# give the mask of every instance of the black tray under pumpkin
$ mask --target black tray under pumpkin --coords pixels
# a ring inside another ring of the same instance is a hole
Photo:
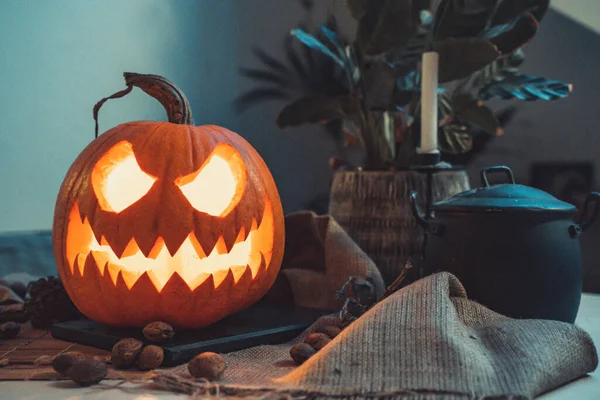
[[[317,319],[328,312],[318,310],[286,306],[278,306],[270,302],[262,301],[247,309],[232,315],[208,327],[199,330],[177,331],[171,342],[159,345],[164,349],[165,355],[163,366],[175,366],[186,362],[201,352],[210,351],[221,353],[226,353],[260,345],[283,343],[292,339],[308,327]],[[140,328],[117,328],[105,326],[89,320],[80,320],[55,324],[52,328],[51,333],[54,338],[74,342],[99,348],[109,350],[120,340],[124,338],[137,338],[145,343],[150,344],[142,335]]]

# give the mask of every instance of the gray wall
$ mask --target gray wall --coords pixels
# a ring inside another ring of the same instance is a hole
[[[160,0],[56,0],[50,1],[21,0],[0,2],[0,75],[2,82],[0,101],[0,232],[50,228],[56,194],[68,167],[78,154],[93,138],[92,108],[96,101],[125,87],[121,73],[125,71],[162,74],[178,83],[188,93],[197,120],[226,125],[235,118],[229,104],[237,92],[237,33],[232,27],[235,5],[232,1]],[[165,119],[164,112],[156,101],[138,90],[125,98],[107,103],[100,113],[101,132],[121,122],[144,119]]]

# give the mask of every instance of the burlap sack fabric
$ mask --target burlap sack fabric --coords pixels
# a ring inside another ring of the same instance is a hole
[[[257,347],[225,355],[229,367],[220,386],[222,391],[229,394],[284,394],[294,396],[349,398],[446,398],[450,399],[495,398],[531,398],[594,370],[598,362],[596,350],[589,335],[574,325],[549,320],[514,320],[498,314],[469,299],[460,283],[452,274],[440,273],[415,282],[382,301],[343,331],[340,335],[299,368],[290,360],[290,347],[319,326],[331,322],[333,317],[325,317],[294,341],[287,344]],[[295,257],[295,267],[287,264],[284,271],[294,292],[294,300],[300,304],[324,306],[318,299],[328,298],[348,276],[361,271],[373,275],[372,263],[344,233],[334,221],[304,213],[295,224],[312,224],[315,232],[310,239],[301,239],[304,244],[312,243],[305,258]],[[319,259],[318,254],[324,257],[324,264],[317,268],[309,262]],[[324,254],[314,242],[315,238],[322,238]],[[303,273],[301,265],[307,263],[312,270]],[[183,365],[174,371],[186,375],[186,369]],[[302,244],[298,244],[297,253],[301,254]],[[304,232],[310,231],[311,226],[304,226]]]

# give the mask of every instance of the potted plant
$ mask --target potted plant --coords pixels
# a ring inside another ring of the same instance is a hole
[[[422,238],[410,213],[407,196],[411,190],[425,191],[425,176],[412,168],[419,143],[421,57],[426,50],[439,53],[438,140],[441,153],[454,157],[472,150],[475,131],[495,137],[504,134],[499,119],[485,103],[488,99],[551,100],[567,97],[571,90],[571,85],[521,73],[519,69],[524,60],[523,47],[532,40],[549,5],[549,0],[441,0],[435,8],[431,0],[346,0],[345,4],[357,23],[356,35],[351,41],[339,33],[333,16],[312,35],[304,25],[291,31],[291,35],[307,48],[304,64],[291,45],[290,37],[286,40],[288,57],[297,70],[304,68],[304,77],[328,70],[327,86],[311,85],[283,108],[276,121],[280,128],[310,123],[324,123],[341,136],[346,145],[359,143],[364,159],[360,166],[350,166],[342,159],[331,164],[341,169],[333,175],[329,211],[379,266],[386,281],[393,280],[408,257],[420,254]],[[267,84],[240,97],[238,104],[247,104],[248,99],[288,98],[290,89],[286,66],[261,52],[257,52],[268,68],[261,70],[244,70],[243,74]],[[454,167],[434,175],[433,201],[439,200],[469,188],[465,171]],[[315,58],[325,64],[314,63]]]

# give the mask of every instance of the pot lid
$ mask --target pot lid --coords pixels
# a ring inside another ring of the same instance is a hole
[[[502,166],[484,168],[481,172],[482,187],[466,191],[434,204],[433,208],[435,212],[496,212],[551,213],[572,214],[578,209],[573,205],[559,200],[545,191],[528,186],[516,184],[514,180],[514,176],[510,168]],[[510,183],[490,185],[486,175],[497,172],[504,172],[510,179]]]

